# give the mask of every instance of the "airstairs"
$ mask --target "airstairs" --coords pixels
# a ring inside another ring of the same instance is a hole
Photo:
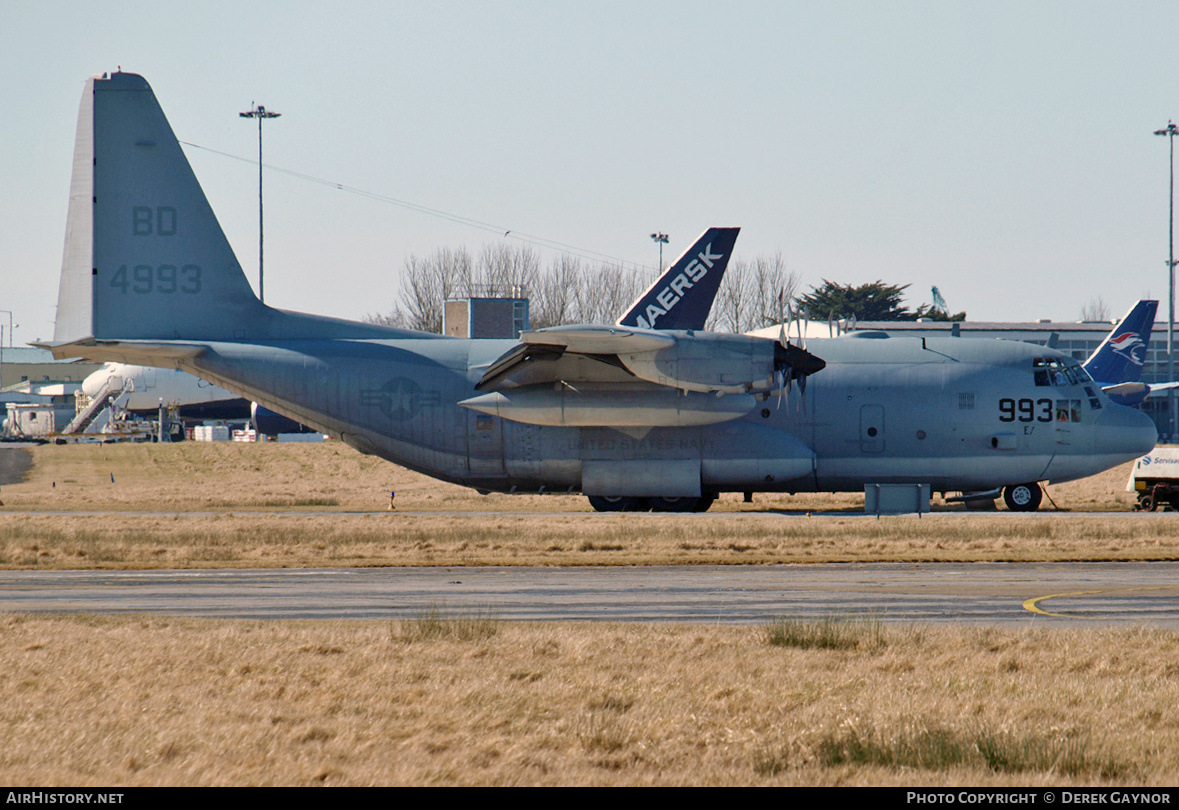
[[[97,395],[84,402],[88,396],[79,390],[75,395],[78,401],[78,409],[75,417],[62,432],[63,435],[75,435],[81,433],[93,433],[98,432],[112,421],[113,415],[125,405],[134,388],[133,377],[124,378],[111,375]]]

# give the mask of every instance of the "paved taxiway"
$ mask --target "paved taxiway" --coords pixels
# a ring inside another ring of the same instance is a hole
[[[754,624],[778,617],[875,616],[884,621],[1053,626],[1103,626],[1136,623],[1179,629],[1179,562],[1133,563],[911,563],[755,566],[681,566],[570,568],[491,567],[374,568],[370,569],[0,572],[0,611],[144,613],[226,618],[373,619],[412,618],[435,606],[462,615],[486,611],[504,620],[597,620]]]

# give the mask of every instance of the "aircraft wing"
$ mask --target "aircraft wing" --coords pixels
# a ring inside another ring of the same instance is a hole
[[[476,387],[480,391],[546,382],[616,382],[620,380],[618,370],[623,370],[623,377],[632,375],[618,362],[618,355],[662,350],[676,345],[675,338],[657,331],[616,326],[572,325],[523,332],[520,343],[489,365]]]
[[[663,332],[635,327],[584,325],[559,326],[526,332],[521,335],[521,341],[534,345],[563,346],[570,350],[585,354],[628,353],[658,350],[673,346],[676,342],[675,338]]]
[[[794,379],[805,385],[805,377],[824,368],[825,362],[802,349],[770,339],[739,335],[642,329],[636,327],[577,325],[537,330],[521,334],[521,342],[487,366],[475,389],[485,393],[459,403],[466,407],[515,421],[546,425],[615,426],[681,426],[710,423],[738,418],[772,395],[780,394]]]

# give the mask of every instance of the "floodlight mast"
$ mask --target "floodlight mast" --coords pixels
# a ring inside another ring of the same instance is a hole
[[[1179,128],[1170,119],[1166,128],[1155,131],[1154,135],[1168,137],[1170,148],[1170,196],[1169,219],[1169,253],[1168,260],[1169,292],[1168,328],[1167,335],[1167,357],[1168,369],[1167,380],[1174,380],[1174,352],[1175,292],[1174,225],[1174,138],[1179,132]],[[1172,440],[1175,432],[1176,419],[1175,406],[1176,400],[1174,390],[1168,388],[1168,432]]]
[[[258,177],[259,199],[259,265],[258,269],[259,281],[259,300],[264,302],[263,239],[263,150],[262,123],[263,119],[281,117],[280,113],[270,111],[261,105],[255,105],[250,111],[239,113],[239,117],[248,118],[256,118],[258,122]]]
[[[668,243],[669,239],[668,233],[657,232],[650,234],[650,238],[659,245],[659,264],[657,276],[663,272],[663,262],[662,257],[663,245]]]

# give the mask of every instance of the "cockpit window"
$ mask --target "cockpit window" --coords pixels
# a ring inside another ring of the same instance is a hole
[[[1033,363],[1033,370],[1036,386],[1062,386],[1077,385],[1092,380],[1079,364],[1072,360],[1057,358],[1034,358]]]

